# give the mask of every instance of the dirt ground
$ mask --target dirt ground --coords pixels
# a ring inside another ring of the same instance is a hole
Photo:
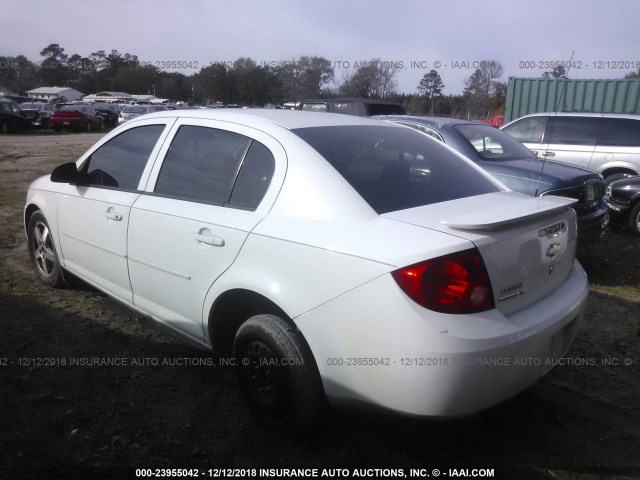
[[[40,286],[30,266],[21,219],[28,183],[59,164],[76,159],[103,134],[33,133],[0,136],[0,478],[135,478],[135,468],[198,468],[201,476],[240,474],[220,468],[348,468],[351,476],[354,468],[402,469],[409,479],[410,468],[425,469],[422,478],[435,478],[438,468],[443,478],[454,476],[459,468],[493,468],[497,478],[640,478],[640,239],[627,231],[612,231],[598,244],[579,250],[580,259],[589,276],[591,285],[586,320],[564,365],[559,366],[538,383],[506,403],[469,418],[434,422],[368,413],[327,409],[319,426],[303,439],[279,439],[253,424],[230,369],[222,367],[194,365],[193,358],[207,364],[208,353],[183,343],[150,320],[136,315],[80,281],[58,291]],[[120,359],[122,366],[91,365],[92,359]],[[84,364],[70,365],[71,359],[83,359]],[[368,470],[369,478],[386,472]]]

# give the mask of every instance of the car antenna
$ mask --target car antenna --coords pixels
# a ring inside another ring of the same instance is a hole
[[[564,101],[566,89],[566,85],[573,60],[575,52],[576,51],[572,51],[568,67],[565,73],[563,82],[559,97],[557,102],[554,114],[554,120],[557,116],[561,102]],[[535,196],[538,196],[539,188],[543,171],[546,163],[546,159],[552,131],[555,126],[555,119],[552,123],[551,129],[547,137],[547,147],[544,151],[545,153],[542,157],[543,162],[536,187]]]

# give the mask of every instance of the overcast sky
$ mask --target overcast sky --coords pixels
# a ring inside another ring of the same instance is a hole
[[[285,61],[304,55],[323,56],[334,63],[337,83],[358,63],[375,58],[394,63],[401,68],[397,78],[399,92],[413,93],[423,75],[433,68],[438,70],[445,84],[444,93],[461,93],[464,83],[483,59],[499,60],[505,69],[504,82],[509,76],[538,77],[550,68],[548,62],[569,60],[574,51],[574,65],[568,74],[572,78],[618,78],[640,67],[640,2],[624,0],[475,0],[442,1],[420,0],[391,1],[359,0],[327,0],[316,2],[301,0],[161,0],[85,0],[45,1],[3,0],[0,9],[3,26],[0,30],[0,55],[13,56],[21,54],[34,61],[41,61],[40,50],[52,43],[59,43],[68,55],[77,54],[85,56],[99,50],[133,54],[147,62],[178,61],[188,67],[177,71],[190,75],[211,62],[231,61],[247,56],[260,63]]]

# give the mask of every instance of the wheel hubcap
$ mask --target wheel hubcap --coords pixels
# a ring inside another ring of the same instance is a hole
[[[55,266],[55,259],[56,259],[50,232],[47,226],[41,222],[37,222],[33,232],[32,246],[34,253],[35,264],[40,274],[45,277],[50,277],[53,273]]]
[[[251,397],[261,409],[277,415],[286,411],[289,401],[288,389],[284,367],[278,365],[278,357],[268,345],[259,339],[248,342],[243,352],[242,365],[242,376],[244,385]]]

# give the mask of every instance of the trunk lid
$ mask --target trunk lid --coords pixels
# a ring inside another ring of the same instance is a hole
[[[490,277],[496,308],[505,315],[512,314],[544,298],[564,282],[574,263],[577,240],[575,211],[569,207],[575,200],[552,196],[534,197],[514,192],[499,192],[389,213],[381,215],[389,219],[450,234],[473,242],[480,252]]]

